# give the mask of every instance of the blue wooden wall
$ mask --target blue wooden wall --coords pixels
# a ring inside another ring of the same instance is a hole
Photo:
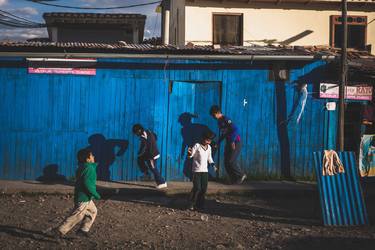
[[[249,67],[249,69],[234,69],[216,68],[214,64],[203,69],[191,67],[176,69],[165,67],[147,67],[151,60],[119,60],[103,59],[102,62],[110,62],[114,65],[125,62],[138,63],[141,67],[129,68],[122,66],[97,70],[96,76],[50,75],[28,74],[25,67],[4,67],[0,69],[0,179],[35,179],[43,175],[43,170],[48,166],[53,166],[58,169],[58,174],[69,177],[74,175],[76,164],[76,152],[80,149],[88,146],[95,150],[103,168],[109,168],[110,180],[137,180],[141,174],[136,165],[136,153],[138,149],[138,139],[132,135],[131,128],[134,123],[140,123],[156,132],[161,153],[159,164],[163,175],[170,179],[183,179],[181,166],[175,162],[181,154],[181,140],[175,135],[181,133],[177,122],[180,111],[197,113],[198,118],[191,123],[204,123],[213,129],[215,122],[207,115],[212,102],[221,102],[223,113],[229,116],[239,127],[244,146],[240,156],[241,165],[249,175],[263,177],[279,177],[285,164],[290,164],[291,175],[297,177],[311,177],[313,162],[312,153],[334,145],[336,125],[336,112],[324,110],[325,100],[312,98],[313,86],[316,82],[314,72],[315,68],[324,67],[324,62],[318,61],[294,67],[291,71],[290,79],[285,83],[269,81],[267,67]],[[296,99],[295,81],[303,79],[308,85],[309,94],[301,123],[279,127],[283,120],[289,114]],[[189,64],[199,65],[204,62],[194,61],[179,61],[180,65]],[[174,88],[171,89],[171,83],[182,83],[177,96]],[[204,85],[206,81],[219,91],[210,91]],[[193,87],[199,83],[201,87]],[[207,95],[207,99],[201,98]]]

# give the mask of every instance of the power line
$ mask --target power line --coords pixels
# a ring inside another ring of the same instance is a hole
[[[11,16],[9,17],[12,18],[18,19],[27,23],[34,24],[39,24],[33,21],[31,21],[25,18],[17,16],[9,12],[2,10],[0,10],[0,14],[1,13],[7,16]]]
[[[120,9],[124,9],[129,8],[138,7],[156,4],[161,3],[161,1],[156,1],[147,3],[139,4],[128,5],[124,6],[108,7],[81,7],[65,5],[61,5],[57,4],[47,3],[42,0],[27,0],[35,3],[43,5],[56,7],[73,9],[92,10],[105,10]]]
[[[41,23],[34,22],[22,17],[20,17],[6,11],[0,10],[0,25],[9,26],[9,27],[18,28],[38,28],[45,27],[45,24]]]

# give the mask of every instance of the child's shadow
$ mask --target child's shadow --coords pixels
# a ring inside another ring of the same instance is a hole
[[[28,238],[39,241],[48,242],[53,242],[55,241],[48,239],[44,239],[47,238],[51,238],[51,236],[40,231],[30,230],[12,226],[4,225],[0,225],[0,232],[3,233],[7,234],[14,237],[24,238]]]
[[[88,139],[89,144],[90,144],[87,148],[92,151],[95,158],[95,160],[98,164],[97,169],[97,176],[98,180],[109,181],[111,175],[110,170],[110,166],[114,163],[116,156],[122,156],[128,148],[128,140],[114,139],[107,139],[101,134],[92,134]],[[119,150],[116,152],[116,148]]]
[[[36,180],[46,184],[62,183],[66,184],[67,180],[65,176],[58,173],[58,165],[56,164],[50,164],[46,166],[45,166],[43,170],[43,175],[37,178]]]

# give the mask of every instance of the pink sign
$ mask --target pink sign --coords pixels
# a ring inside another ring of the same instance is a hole
[[[28,69],[28,73],[37,74],[63,74],[82,75],[96,75],[96,69],[92,68],[94,69],[72,68],[37,68],[29,67]]]
[[[358,86],[346,86],[345,97],[345,99],[358,100],[372,100],[372,96],[373,88],[372,86],[360,85],[356,85]],[[320,86],[319,97],[322,98],[329,98],[338,99],[339,97],[339,88],[338,84],[326,83],[321,83]]]

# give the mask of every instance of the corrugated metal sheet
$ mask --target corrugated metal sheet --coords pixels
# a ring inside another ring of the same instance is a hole
[[[289,81],[284,84],[269,81],[267,68],[255,66],[245,70],[217,69],[214,64],[211,69],[188,68],[178,70],[143,67],[150,61],[133,59],[133,60],[114,60],[113,63],[128,62],[138,62],[138,69],[97,69],[97,76],[50,75],[28,74],[26,68],[0,68],[0,178],[13,179],[34,179],[41,176],[44,168],[51,165],[58,166],[59,173],[67,177],[73,176],[75,167],[75,155],[78,149],[89,146],[99,151],[103,169],[109,168],[111,180],[136,180],[141,173],[137,169],[135,157],[139,142],[131,133],[132,124],[139,122],[157,133],[162,156],[159,162],[163,175],[171,179],[183,179],[181,168],[181,127],[177,120],[182,112],[192,112],[199,116],[193,123],[205,124],[215,130],[216,122],[207,114],[212,103],[219,102],[222,106],[223,112],[238,124],[243,141],[243,149],[240,156],[241,166],[251,175],[279,177],[282,173],[282,165],[290,164],[292,176],[305,177],[312,177],[312,152],[322,150],[334,140],[336,112],[324,111],[324,100],[316,99],[309,95],[303,117],[300,123],[293,126],[289,125],[280,129],[281,120],[289,114],[296,98],[295,81],[303,78],[309,85],[309,93],[313,91],[312,84],[317,82],[308,74],[326,62],[320,61],[294,68]],[[129,145],[123,155],[115,155],[123,145]],[[200,61],[180,61],[183,63],[197,65]],[[170,82],[175,84],[170,93]]]
[[[115,43],[99,43],[77,42],[56,42],[34,41],[24,42],[0,41],[0,52],[55,52],[64,54],[67,53],[82,53],[86,52],[103,53],[127,53],[131,54],[138,53],[146,54],[177,55],[241,55],[256,56],[260,55],[279,56],[314,56],[317,58],[324,56],[340,56],[340,49],[324,46],[226,46],[216,47],[208,45],[188,45],[184,46],[164,45],[140,44],[130,44],[123,41],[119,41]],[[354,59],[365,58],[370,62],[374,62],[375,56],[365,51],[360,51],[353,49],[348,49],[348,59]]]
[[[368,218],[361,187],[359,180],[358,168],[355,157],[354,152],[339,152],[338,154],[343,164],[345,171],[344,173],[338,174],[331,176],[323,176],[322,173],[323,152],[314,152],[315,169],[318,181],[318,187],[320,195],[323,219],[324,225],[336,225],[340,226],[359,225],[368,225]]]

